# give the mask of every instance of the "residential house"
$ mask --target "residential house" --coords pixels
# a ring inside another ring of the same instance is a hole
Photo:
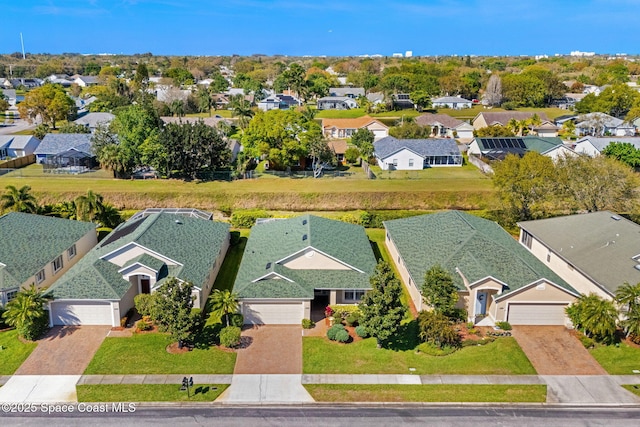
[[[30,89],[41,86],[44,82],[43,80],[34,78],[16,78],[14,79],[10,79],[9,81],[12,88],[17,89],[21,86],[25,87],[26,89]]]
[[[575,153],[584,154],[594,157],[601,154],[602,152],[610,143],[615,142],[629,143],[633,145],[638,149],[640,149],[640,137],[604,137],[584,136],[576,141],[574,149]]]
[[[23,157],[29,155],[34,154],[34,152],[40,144],[40,140],[30,135],[0,135],[0,160],[4,160],[8,157],[13,158]]]
[[[616,136],[635,136],[635,126],[631,123],[627,122],[604,113],[596,112],[582,115],[576,118],[575,133],[579,136],[589,135],[594,136],[605,136],[609,135]]]
[[[345,154],[348,147],[346,140],[343,139],[339,140],[331,140],[327,142],[330,149],[335,155],[336,159],[339,163],[343,164],[345,160]]]
[[[447,96],[443,97],[432,99],[432,108],[448,108],[457,110],[462,109],[468,108],[472,108],[472,101],[460,97],[454,96]]]
[[[353,304],[359,302],[367,290],[371,288],[369,280],[375,269],[376,260],[363,226],[309,215],[299,217],[258,221],[251,231],[233,289],[239,296],[240,308],[245,324],[300,324],[303,318],[312,318],[312,312],[320,314],[316,317],[323,317],[324,308],[330,304]]]
[[[170,104],[176,100],[185,102],[191,93],[191,90],[187,89],[183,89],[169,85],[157,84],[153,89],[149,89],[150,92],[155,94],[157,100],[165,103]]]
[[[472,121],[473,128],[478,129],[490,126],[500,125],[501,126],[506,126],[510,120],[514,119],[518,121],[529,120],[536,114],[542,122],[550,121],[544,112],[532,112],[510,111],[504,112],[479,112]]]
[[[60,85],[64,87],[70,87],[73,82],[69,76],[65,74],[53,74],[48,77],[44,80],[52,84],[56,84]]]
[[[420,170],[430,167],[462,166],[462,156],[456,142],[452,139],[398,139],[390,136],[379,140],[374,143],[374,154],[378,164],[382,170]]]
[[[65,273],[97,243],[97,236],[95,225],[91,223],[45,216],[15,212],[11,212],[0,216],[0,305],[4,305],[15,297],[20,288],[28,288],[32,283],[38,288],[48,287]]]
[[[335,138],[340,139],[349,138],[359,129],[365,128],[373,132],[376,140],[388,136],[388,127],[380,121],[368,116],[364,116],[356,118],[322,119],[323,134],[328,138]]]
[[[458,307],[468,312],[468,321],[483,325],[492,325],[499,321],[507,321],[514,325],[564,325],[569,323],[564,310],[578,295],[577,291],[523,247],[495,222],[457,211],[450,211],[383,222],[386,232],[386,245],[416,308],[422,310],[427,308],[420,291],[424,281],[425,273],[435,265],[439,265],[449,273],[458,289]]]
[[[84,126],[89,129],[92,133],[101,125],[108,126],[115,117],[114,115],[108,112],[91,112],[83,115],[74,121],[74,123]]]
[[[360,88],[350,87],[340,87],[336,88],[329,88],[329,96],[336,97],[348,97],[354,99],[358,98],[360,96],[365,96],[365,92],[364,88],[358,87]]]
[[[99,84],[100,84],[99,78],[96,76],[78,76],[73,80],[73,84],[74,83],[81,87],[86,87],[95,86]]]
[[[555,160],[560,156],[575,155],[574,151],[568,146],[564,144],[560,138],[555,137],[522,136],[524,137],[477,137],[469,144],[468,153],[479,157],[483,157],[492,160],[502,160],[507,154],[513,154],[523,157],[528,151],[534,151],[551,158]]]
[[[549,121],[544,121],[539,125],[535,125],[531,127],[531,132],[533,135],[545,138],[553,137],[557,137],[559,132],[560,128],[551,122]]]
[[[63,156],[74,157],[80,156],[83,158],[92,158],[94,155],[91,150],[92,144],[92,134],[52,134],[50,133],[45,135],[39,146],[34,151],[37,163],[44,164],[46,159],[56,157],[65,157]]]
[[[10,107],[14,107],[17,105],[18,97],[15,89],[1,89],[0,92],[0,99],[5,98],[8,102]]]
[[[275,109],[287,109],[301,105],[301,102],[295,97],[291,95],[279,94],[268,96],[260,101],[259,101],[257,105],[259,109],[263,111],[267,111]]]
[[[446,114],[424,114],[415,118],[415,122],[421,126],[430,126],[432,130],[432,137],[449,138],[455,138],[464,141],[471,141],[473,138],[473,126],[463,121],[450,116]]]
[[[46,292],[54,299],[49,303],[50,325],[101,325],[120,326],[121,319],[134,305],[134,297],[139,294],[150,294],[170,278],[174,277],[183,282],[190,281],[193,285],[194,308],[203,308],[225,256],[229,245],[229,224],[170,213],[163,212],[138,217],[118,226]]]
[[[520,244],[583,295],[593,293],[608,300],[614,298],[616,290],[625,283],[633,284],[640,283],[640,225],[608,211],[601,211],[591,213],[579,214],[518,223],[520,230]]]
[[[393,107],[396,109],[414,109],[415,105],[410,98],[410,94],[393,94],[392,97]]]
[[[317,110],[346,110],[355,108],[359,107],[357,103],[353,98],[344,96],[346,97],[327,96],[317,99]]]

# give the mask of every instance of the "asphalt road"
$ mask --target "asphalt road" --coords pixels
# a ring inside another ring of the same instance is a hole
[[[88,425],[105,426],[153,425],[158,426],[199,426],[204,425],[241,427],[266,426],[320,426],[324,427],[395,426],[542,426],[546,427],[597,426],[640,426],[640,407],[626,408],[605,407],[601,408],[585,408],[526,406],[403,406],[377,406],[355,407],[351,406],[253,407],[176,407],[120,406],[130,412],[118,412],[109,404],[93,404],[107,405],[102,413],[87,412],[87,408],[80,408],[74,403],[74,414],[59,413],[47,414],[38,409],[34,412],[24,414],[10,413],[0,413],[0,425],[23,426],[84,426]],[[96,405],[96,411],[102,409]]]

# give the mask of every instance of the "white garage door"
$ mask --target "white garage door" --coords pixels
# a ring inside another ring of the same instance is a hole
[[[298,302],[294,303],[243,303],[244,324],[301,324],[302,319],[304,314],[303,309],[303,303]]]
[[[509,304],[508,322],[514,325],[564,325],[566,316],[564,311],[566,304]]]
[[[51,314],[54,325],[112,325],[112,307],[110,303],[93,301],[81,302],[51,302]]]
[[[374,139],[380,139],[385,137],[388,136],[388,131],[386,130],[373,130],[374,135]]]

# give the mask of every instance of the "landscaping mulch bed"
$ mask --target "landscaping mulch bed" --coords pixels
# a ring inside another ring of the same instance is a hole
[[[178,344],[179,343],[175,342],[170,344],[166,347],[166,351],[171,354],[182,354],[191,351],[191,349],[187,346],[183,346],[182,348],[178,348]]]

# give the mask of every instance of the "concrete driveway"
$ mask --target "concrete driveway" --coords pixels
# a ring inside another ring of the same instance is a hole
[[[263,325],[245,328],[242,332],[243,348],[238,350],[234,374],[302,374],[302,327],[297,325]]]
[[[561,375],[565,376],[582,375],[607,375],[606,371],[601,367],[584,347],[564,326],[513,326],[513,336],[529,359],[539,375]]]
[[[66,326],[52,328],[44,337],[37,341],[38,345],[35,349],[15,373],[15,375],[81,375],[88,365],[110,330],[111,326]]]

